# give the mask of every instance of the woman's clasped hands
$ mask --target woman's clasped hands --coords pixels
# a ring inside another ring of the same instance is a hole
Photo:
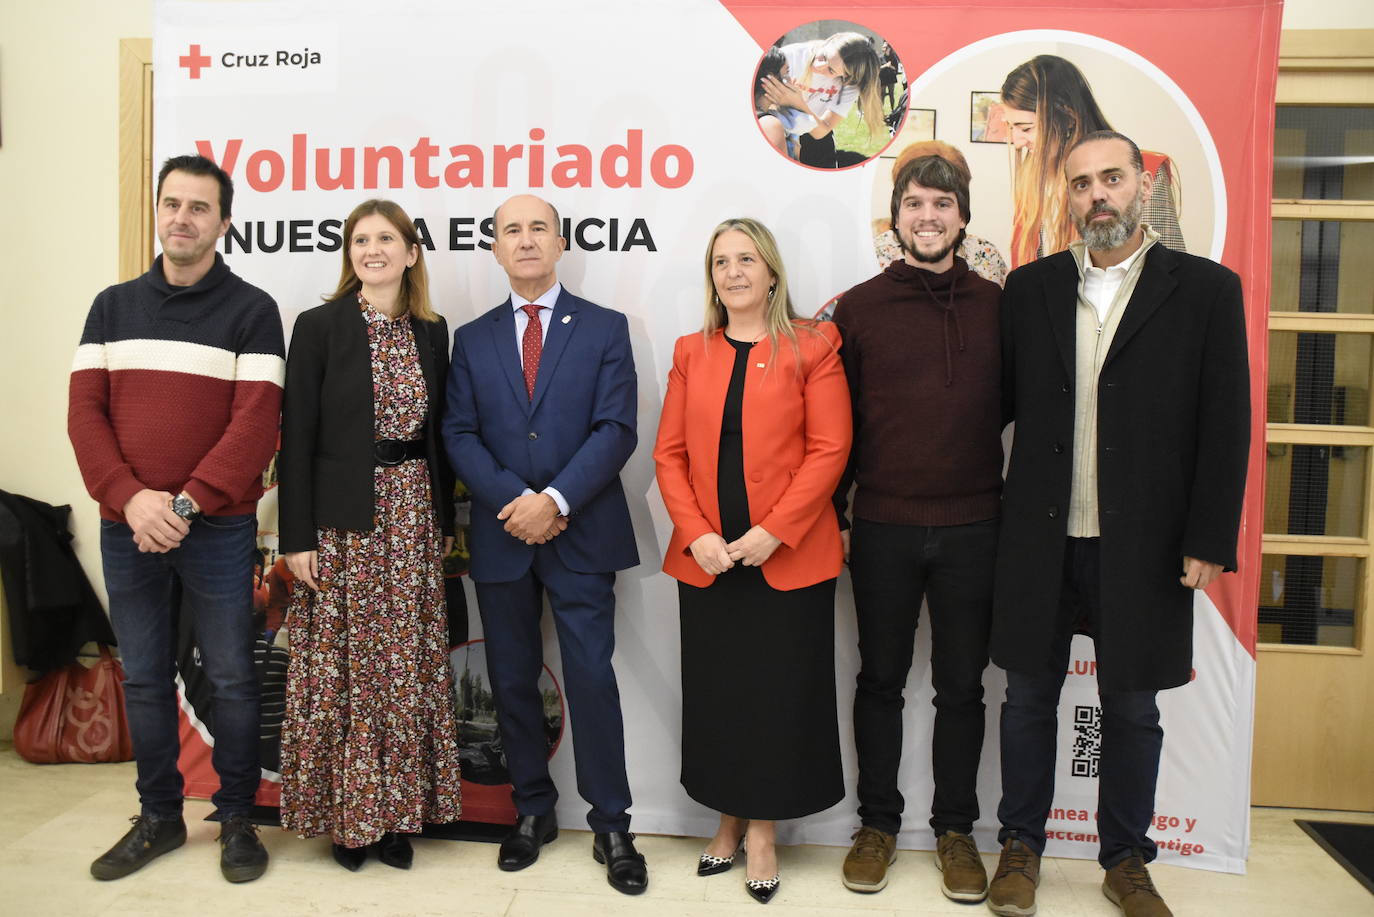
[[[756,524],[737,540],[728,544],[720,534],[711,531],[695,539],[689,547],[695,561],[708,574],[719,575],[729,570],[737,563],[747,566],[761,566],[781,544],[781,540]]]

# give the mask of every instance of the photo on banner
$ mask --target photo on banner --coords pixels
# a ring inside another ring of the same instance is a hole
[[[788,31],[765,51],[754,73],[752,96],[755,118],[766,141],[780,154],[801,165],[822,169],[846,169],[864,164],[888,146],[902,125],[907,107],[905,77],[900,59],[889,42],[868,28],[852,22],[828,20],[808,22]]]
[[[919,76],[911,104],[936,111],[941,124],[940,147],[913,147],[904,134],[876,160],[891,167],[874,171],[870,201],[879,267],[884,267],[899,254],[887,223],[893,176],[905,157],[943,152],[969,169],[972,218],[961,254],[977,273],[1002,285],[1008,272],[1020,264],[1062,250],[1078,236],[1067,213],[1063,161],[1072,143],[1092,130],[1113,129],[1130,136],[1140,145],[1145,166],[1155,177],[1154,189],[1141,215],[1170,248],[1216,257],[1224,240],[1225,185],[1215,180],[1221,174],[1213,140],[1189,113],[1190,103],[1156,67],[1141,64],[1140,56],[1105,41],[1066,34],[1058,41],[1018,40],[1016,35],[997,36]],[[995,73],[1005,86],[983,110],[993,135],[1002,141],[970,140],[961,117],[977,128],[978,108],[968,109],[970,96],[987,95],[969,87],[983,84]],[[1042,120],[1035,110],[1037,98],[1053,112]]]

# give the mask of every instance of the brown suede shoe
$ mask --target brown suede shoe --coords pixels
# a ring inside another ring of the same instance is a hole
[[[896,858],[895,836],[871,827],[862,827],[853,836],[853,844],[843,864],[842,879],[844,885],[850,890],[863,893],[874,893],[882,890],[888,882],[887,870]]]
[[[989,888],[988,905],[993,913],[1007,917],[1027,917],[1036,913],[1035,893],[1039,882],[1040,857],[1018,840],[1013,837],[1004,843],[996,872]]]
[[[1119,906],[1127,917],[1172,917],[1172,913],[1154,886],[1146,866],[1141,857],[1133,855],[1107,870],[1102,887],[1104,895],[1115,904]]]
[[[986,870],[973,839],[970,835],[949,831],[937,838],[936,864],[942,873],[942,892],[950,899],[963,902],[981,902],[988,894],[988,882]]]

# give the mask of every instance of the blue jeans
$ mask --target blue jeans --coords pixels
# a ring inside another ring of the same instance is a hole
[[[255,675],[251,584],[253,558],[256,551],[256,517],[251,515],[197,517],[179,547],[167,553],[140,553],[126,524],[101,521],[102,559],[112,621],[125,671],[125,703],[137,767],[137,787],[143,814],[161,818],[180,817],[184,784],[177,765],[180,748],[175,684],[178,620],[183,602],[189,610],[203,666],[212,687],[213,764],[221,783],[213,798],[221,819],[250,812],[260,778],[258,759],[259,691]]]
[[[1067,670],[1070,645],[1076,625],[1085,624],[1095,633],[1100,612],[1099,539],[1070,538],[1066,549],[1060,618],[1047,668],[1037,672],[1007,672],[1007,689],[1000,722],[1002,797],[997,814],[1001,823],[999,843],[1015,837],[1039,855],[1046,846],[1046,823],[1054,792],[1059,698]],[[1133,855],[1139,855],[1148,863],[1156,857],[1156,843],[1146,835],[1153,819],[1155,791],[1163,740],[1155,691],[1100,692],[1102,731],[1099,764],[1097,820],[1100,864],[1107,869]]]
[[[983,673],[988,664],[993,578],[998,532],[998,519],[948,526],[924,526],[879,523],[855,518],[851,536],[850,568],[856,607],[861,665],[855,694],[853,720],[858,763],[858,813],[863,824],[894,835],[900,830],[904,799],[897,785],[903,745],[904,692],[912,663],[917,624],[923,599],[928,601],[932,648],[930,665],[936,711],[930,750],[934,785],[930,824],[937,837],[949,830],[969,834],[979,815],[976,782],[984,735]]]

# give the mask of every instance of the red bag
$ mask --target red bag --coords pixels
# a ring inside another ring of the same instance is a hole
[[[130,761],[134,755],[124,707],[123,668],[102,643],[99,658],[90,669],[75,660],[64,668],[51,671],[26,687],[14,729],[14,749],[30,763],[94,763]]]

